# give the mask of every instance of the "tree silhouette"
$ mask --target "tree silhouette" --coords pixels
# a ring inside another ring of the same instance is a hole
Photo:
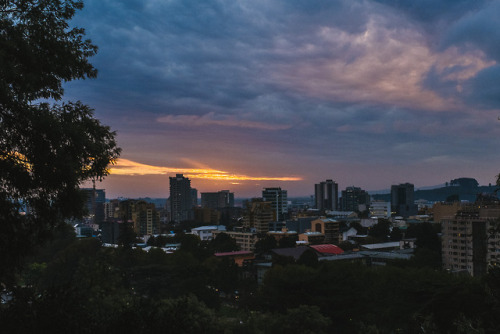
[[[88,62],[88,57],[94,55],[97,49],[89,40],[85,40],[83,29],[76,28],[70,29],[68,23],[76,12],[83,7],[83,2],[75,0],[19,1],[9,0],[0,2],[0,213],[0,283],[11,284],[13,279],[7,275],[20,266],[22,259],[33,250],[34,246],[50,235],[53,229],[67,218],[81,215],[84,198],[79,189],[81,182],[92,179],[98,180],[107,175],[107,166],[117,158],[120,151],[115,141],[113,132],[94,118],[91,108],[79,102],[68,102],[50,105],[41,99],[63,100],[62,82],[77,79],[94,78],[98,71]]]

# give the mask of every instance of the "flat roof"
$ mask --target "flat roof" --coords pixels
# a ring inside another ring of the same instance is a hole
[[[219,257],[222,256],[242,255],[253,255],[253,252],[249,251],[235,251],[231,252],[227,252],[215,253],[214,255]]]
[[[390,242],[373,244],[369,244],[361,245],[361,247],[366,248],[371,250],[387,248],[392,248],[399,247],[400,244],[398,240],[397,242]]]

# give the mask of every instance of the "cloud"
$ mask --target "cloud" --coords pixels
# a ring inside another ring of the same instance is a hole
[[[387,171],[406,164],[404,171],[416,176],[415,157],[423,164],[437,161],[435,157],[450,157],[443,172],[464,161],[481,160],[495,149],[491,139],[499,136],[497,117],[500,109],[499,30],[500,1],[438,0],[401,1],[395,0],[319,0],[234,1],[228,0],[150,0],[144,1],[86,0],[84,12],[78,14],[74,23],[86,28],[90,38],[99,46],[99,54],[91,60],[100,71],[98,79],[66,85],[69,99],[82,99],[96,109],[96,115],[118,132],[119,143],[127,155],[137,161],[152,161],[160,156],[166,156],[180,166],[194,166],[192,175],[233,175],[239,176],[280,174],[328,178],[355,173],[351,167],[362,161],[365,167],[355,170],[364,175],[373,175],[369,166],[376,165]],[[159,175],[179,172],[178,168],[163,167],[159,166],[120,166],[113,171],[138,175],[145,171]],[[185,163],[182,158],[206,162],[211,166],[224,166],[223,170],[207,174],[200,172],[211,168]],[[360,185],[378,178],[359,175]]]
[[[245,120],[240,120],[233,116],[217,116],[214,112],[210,112],[202,116],[192,115],[169,115],[158,118],[157,121],[163,123],[185,126],[194,126],[198,127],[209,126],[238,127],[251,129],[272,130],[283,130],[291,128],[291,125],[268,124],[260,122]]]
[[[278,82],[303,94],[323,99],[342,102],[383,104],[415,109],[438,110],[461,109],[461,100],[457,93],[461,92],[463,82],[473,77],[482,70],[493,65],[494,61],[489,61],[481,51],[474,50],[466,52],[455,47],[451,47],[441,52],[435,52],[428,47],[424,36],[417,30],[412,30],[410,25],[394,29],[388,27],[387,18],[374,18],[367,26],[367,30],[359,34],[350,34],[336,28],[323,27],[317,30],[315,43],[309,46],[309,55],[295,61],[281,65],[274,74]],[[456,90],[454,95],[444,95],[437,89],[432,91],[424,84],[430,70],[434,72],[438,81],[453,81]],[[329,49],[331,56],[317,57],[317,54],[325,54]],[[342,50],[343,57],[334,56]]]
[[[125,175],[129,176],[138,175],[156,175],[179,174],[183,174],[187,177],[194,179],[216,180],[237,181],[299,181],[303,178],[294,176],[271,177],[265,176],[251,176],[207,168],[206,169],[190,168],[166,167],[149,165],[136,162],[128,159],[120,158],[116,163],[116,164],[110,167],[110,175]]]

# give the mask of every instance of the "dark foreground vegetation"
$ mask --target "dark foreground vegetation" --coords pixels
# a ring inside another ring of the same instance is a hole
[[[190,247],[168,255],[158,248],[148,252],[127,247],[103,248],[97,239],[76,240],[70,227],[59,230],[57,238],[40,249],[18,277],[18,283],[9,296],[12,300],[0,306],[0,322],[4,332],[144,333],[500,333],[500,270],[492,269],[489,275],[480,279],[453,275],[431,269],[396,265],[376,268],[354,263],[313,262],[308,265],[291,264],[277,265],[267,272],[262,285],[257,286],[253,267],[238,268],[231,260],[211,256],[211,245],[200,242],[188,235]]]

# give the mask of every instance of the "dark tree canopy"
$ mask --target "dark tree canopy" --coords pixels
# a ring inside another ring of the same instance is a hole
[[[74,16],[75,11],[83,8],[83,0],[41,0],[37,1],[21,0],[2,0],[0,4],[0,78],[0,96],[2,104],[8,101],[15,104],[31,101],[41,98],[48,98],[61,99],[63,95],[62,82],[89,77],[95,77],[97,73],[96,69],[89,63],[88,58],[96,53],[97,47],[91,44],[90,40],[84,40],[84,30],[80,28],[69,29],[68,21]]]
[[[239,246],[237,245],[236,240],[226,233],[218,233],[214,239],[210,241],[208,246],[211,252],[218,253],[224,252],[228,252],[240,250]]]
[[[0,2],[0,252],[0,264],[3,272],[11,273],[23,256],[29,253],[33,246],[50,235],[53,228],[68,218],[81,215],[83,198],[79,190],[80,184],[87,180],[98,180],[107,175],[107,166],[117,158],[120,152],[114,137],[115,133],[94,118],[92,110],[81,102],[66,102],[51,105],[41,99],[49,98],[55,101],[61,101],[63,97],[62,83],[73,80],[96,77],[97,71],[88,61],[88,57],[94,55],[97,49],[89,40],[85,40],[83,29],[69,27],[68,22],[83,5],[83,1],[67,0],[5,0]],[[0,283],[8,279],[4,275],[0,275]],[[20,211],[27,211],[21,216]]]

